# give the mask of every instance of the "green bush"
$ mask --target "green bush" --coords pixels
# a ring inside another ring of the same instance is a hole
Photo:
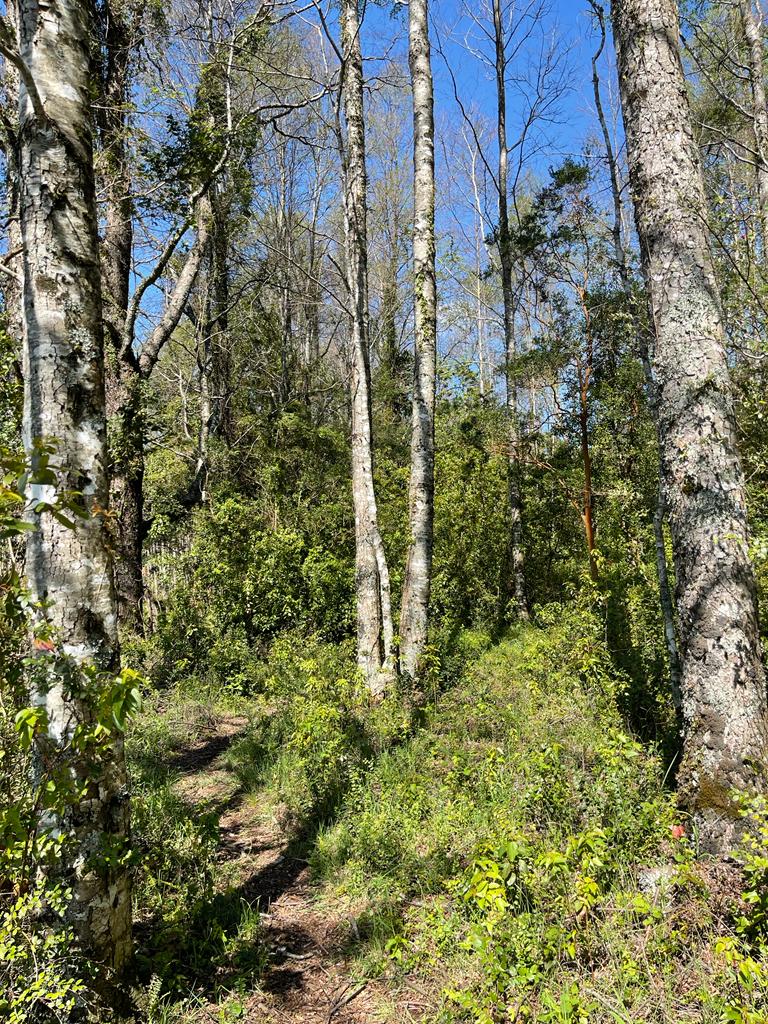
[[[64,886],[39,878],[29,890],[0,904],[0,974],[4,986],[0,994],[0,1017],[9,1024],[28,1024],[32,1021],[48,1019],[67,1019],[76,1006],[83,1007],[90,995],[84,979],[93,969],[85,960],[78,946],[72,929],[62,925],[68,902],[68,892]]]
[[[658,861],[675,816],[672,800],[663,787],[663,764],[626,734],[615,703],[626,682],[614,670],[599,620],[589,612],[556,606],[541,611],[542,627],[517,628],[507,640],[485,651],[427,711],[420,727],[409,738],[388,747],[350,789],[336,821],[320,832],[312,855],[314,868],[336,893],[364,911],[370,930],[400,963],[418,962],[425,946],[434,953],[434,934],[441,934],[444,950],[458,954],[479,911],[497,914],[516,929],[521,910],[532,916],[530,928],[520,939],[533,951],[548,926],[545,916],[565,915],[580,911],[614,884],[619,884],[624,866]],[[490,982],[502,968],[481,958],[478,1006],[498,987]],[[429,910],[412,922],[408,905],[426,899]],[[494,939],[487,943],[503,958],[512,954]],[[517,889],[512,899],[507,882],[514,876]],[[522,863],[532,868],[523,880]],[[501,901],[494,909],[494,886]]]
[[[248,734],[230,753],[231,765],[250,784],[269,782],[287,824],[300,828],[329,815],[364,768],[373,750],[374,734],[366,718],[369,702],[348,650],[290,635],[274,643],[269,660],[257,680],[261,694],[258,713]]]
[[[352,562],[317,546],[309,546],[301,533],[260,528],[260,509],[255,502],[231,496],[197,511],[193,517],[189,551],[175,560],[173,582],[160,610],[156,632],[144,640],[132,639],[127,654],[158,685],[167,686],[192,677],[236,694],[252,691],[272,642],[279,636],[299,629],[338,642],[350,634],[354,621]]]

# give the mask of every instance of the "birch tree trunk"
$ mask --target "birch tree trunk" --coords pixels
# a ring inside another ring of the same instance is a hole
[[[678,13],[675,0],[614,0],[613,14],[632,190],[645,274],[649,285],[656,338],[654,358],[662,464],[676,567],[682,665],[682,696],[685,737],[679,780],[681,797],[693,812],[704,849],[726,851],[738,837],[739,821],[731,791],[747,791],[763,783],[768,729],[764,670],[761,659],[755,581],[749,556],[744,476],[737,446],[733,401],[726,358],[723,320],[706,227],[706,205],[700,158],[694,135],[679,47]]]
[[[507,398],[510,452],[508,474],[509,512],[509,558],[511,577],[511,590],[516,614],[519,620],[528,621],[529,615],[525,586],[525,571],[522,541],[522,506],[520,480],[518,394],[514,365],[516,355],[514,290],[513,285],[513,261],[508,206],[508,142],[506,122],[506,73],[507,61],[501,0],[493,0],[493,13],[495,48],[495,66],[497,90],[497,130],[499,154],[498,181],[498,210],[499,214],[498,239],[501,270],[504,313],[505,357],[507,371]]]
[[[20,214],[24,268],[23,294],[25,383],[24,442],[29,453],[35,438],[57,438],[62,487],[79,491],[92,514],[71,529],[43,513],[27,543],[27,578],[33,601],[49,603],[44,611],[57,631],[64,653],[78,663],[94,663],[107,670],[117,666],[116,605],[103,515],[108,489],[104,391],[102,313],[92,146],[90,49],[94,31],[94,11],[88,0],[62,0],[54,6],[23,0],[20,7],[21,86],[20,91]],[[124,867],[94,868],[92,861],[107,841],[122,841],[128,834],[128,797],[122,744],[115,740],[112,760],[102,771],[78,762],[71,767],[87,790],[63,824],[75,832],[74,854],[63,867],[72,890],[68,914],[87,950],[119,971],[127,963],[131,949],[130,879]],[[51,744],[62,754],[78,722],[90,718],[88,699],[74,696],[58,675],[35,698],[47,708]],[[51,500],[50,487],[32,486],[28,499]]]
[[[400,627],[402,671],[414,678],[418,673],[428,634],[434,526],[435,394],[437,311],[436,278],[434,121],[434,104],[428,21],[428,0],[410,0],[409,13],[410,66],[413,92],[414,140],[414,218],[413,241],[414,263],[415,354],[412,412],[411,469],[409,495],[409,518],[410,540],[403,590]]]
[[[740,13],[748,49],[748,62],[753,101],[753,119],[756,148],[756,179],[760,212],[762,251],[763,260],[766,260],[768,252],[768,103],[766,98],[762,17],[758,16],[753,0],[739,0]]]
[[[379,528],[373,477],[373,450],[371,404],[367,248],[367,183],[363,93],[363,73],[358,0],[342,0],[341,9],[342,50],[344,59],[343,102],[347,133],[343,155],[344,173],[345,266],[350,314],[351,353],[352,455],[352,482],[356,537],[356,576],[358,664],[372,692],[380,696],[394,672],[394,635],[391,605],[389,573]]]

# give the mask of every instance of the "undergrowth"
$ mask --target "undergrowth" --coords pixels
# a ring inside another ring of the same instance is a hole
[[[768,909],[768,813],[763,803],[744,806],[750,826],[741,865],[699,861],[689,824],[675,807],[661,756],[629,735],[619,711],[626,681],[611,663],[599,619],[588,611],[554,606],[540,612],[538,626],[519,627],[495,645],[477,633],[462,639],[449,663],[455,678],[437,666],[429,698],[398,694],[381,704],[371,703],[354,672],[350,649],[292,635],[275,641],[269,659],[253,672],[238,705],[248,724],[224,756],[242,792],[253,794],[305,851],[330,918],[351,920],[349,947],[363,975],[419,987],[424,1019],[436,1022],[569,1024],[584,1021],[702,1021],[764,1024],[768,984],[765,961]],[[207,963],[241,986],[255,986],[268,961],[255,916],[213,885],[217,816],[195,814],[174,792],[173,751],[204,725],[210,710],[178,695],[150,700],[129,746],[137,780],[135,824],[140,854],[138,900],[144,939],[163,993],[192,991]],[[392,1019],[402,1019],[402,1010],[393,996]]]

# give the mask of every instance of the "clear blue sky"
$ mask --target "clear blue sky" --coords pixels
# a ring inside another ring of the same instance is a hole
[[[568,154],[578,154],[588,133],[594,129],[591,72],[591,57],[597,42],[597,31],[589,15],[587,0],[548,0],[549,11],[542,23],[550,41],[554,41],[559,57],[569,65],[569,86],[558,103],[557,122],[546,129],[547,147],[533,163],[541,170]],[[436,117],[438,124],[462,118],[454,99],[454,86],[440,50],[444,53],[453,70],[457,90],[466,108],[475,110],[489,120],[495,119],[495,83],[488,68],[467,50],[465,41],[488,52],[488,43],[483,44],[481,31],[468,18],[462,0],[432,0],[433,67],[436,89]],[[392,17],[388,10],[368,2],[363,43],[367,55],[371,56],[394,51],[405,57],[407,50],[405,10]],[[530,91],[526,84],[513,82],[516,72],[524,73],[537,63],[542,38],[538,36],[524,46],[511,66],[508,90],[510,141],[514,140]],[[471,9],[480,12],[488,0],[476,0]],[[608,75],[603,85],[607,107],[609,103]],[[529,6],[530,0],[518,0],[516,7],[522,10]],[[609,37],[605,55],[612,59],[612,43]]]

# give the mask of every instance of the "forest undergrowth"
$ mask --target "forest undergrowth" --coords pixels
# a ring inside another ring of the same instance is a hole
[[[727,1021],[756,1023],[766,1019],[765,921],[768,910],[768,813],[761,802],[744,808],[751,826],[740,858],[723,862],[697,858],[696,837],[677,808],[663,756],[632,738],[619,710],[627,683],[611,664],[597,615],[553,605],[540,612],[537,626],[517,627],[496,644],[480,631],[463,634],[447,675],[436,665],[431,684],[374,705],[358,682],[349,648],[295,635],[279,638],[247,689],[211,690],[190,679],[150,693],[127,743],[135,787],[136,904],[139,974],[135,991],[142,1017],[153,1024],[201,1020],[502,1022]]]

